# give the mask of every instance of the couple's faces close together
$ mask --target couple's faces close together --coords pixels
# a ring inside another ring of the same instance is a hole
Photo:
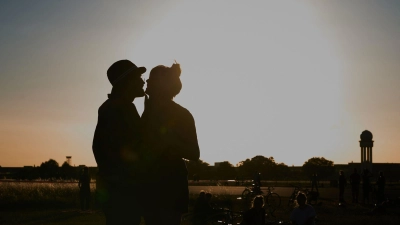
[[[150,73],[149,79],[145,80],[141,74],[141,76],[135,75],[130,77],[132,78],[127,80],[129,88],[132,92],[132,94],[136,97],[142,97],[146,94],[150,96],[151,97],[160,97],[166,95],[169,91],[168,80],[168,76],[164,76],[164,74],[160,73]],[[145,82],[146,84],[146,90],[143,89]]]
[[[144,92],[143,88],[145,83],[142,78],[142,77],[135,74],[135,75],[130,76],[129,79],[127,79],[124,81],[126,86],[126,90],[128,90],[129,91],[131,96],[134,97],[143,97],[145,93]]]
[[[152,96],[156,95],[161,92],[165,86],[166,85],[161,85],[164,83],[162,78],[159,77],[155,78],[151,76],[150,77],[150,78],[145,81],[143,77],[136,76],[134,79],[131,79],[130,84],[131,89],[135,91],[135,97],[142,97],[146,94],[150,96]],[[147,86],[145,91],[144,86],[145,82]]]

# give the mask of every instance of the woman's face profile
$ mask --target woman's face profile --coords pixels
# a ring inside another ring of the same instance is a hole
[[[146,80],[147,86],[145,92],[147,94],[150,96],[159,96],[164,94],[162,93],[165,93],[166,86],[166,82],[162,75],[158,74],[156,75],[150,75],[149,79]]]

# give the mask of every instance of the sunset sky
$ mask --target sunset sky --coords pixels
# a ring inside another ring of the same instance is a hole
[[[337,164],[360,161],[360,133],[368,129],[374,134],[373,162],[400,162],[400,1],[294,1],[138,1],[71,1],[22,1],[3,0],[0,6],[0,167],[37,165],[52,158],[62,164],[67,156],[72,156],[72,164],[96,166],[91,147],[99,106],[106,100],[111,88],[105,73],[111,64],[120,59],[129,59],[139,66],[145,66],[148,70],[160,64],[170,66],[176,60],[181,64],[183,89],[174,100],[189,110],[195,118],[202,160],[210,163],[228,161],[234,164],[257,155],[273,156],[277,162],[299,166],[313,156],[325,157]],[[134,100],[140,114],[143,110],[143,99]]]

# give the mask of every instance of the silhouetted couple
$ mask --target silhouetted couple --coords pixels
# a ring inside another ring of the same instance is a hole
[[[162,66],[157,66],[151,70],[146,91],[143,90],[144,82],[141,77],[147,68],[137,66],[128,60],[120,60],[111,65],[107,72],[108,78],[113,87],[111,93],[98,110],[98,121],[93,142],[93,151],[99,170],[97,181],[97,199],[102,204],[108,225],[125,224],[139,224],[142,216],[145,220],[147,225],[180,224],[181,215],[187,212],[189,199],[187,171],[184,159],[193,160],[199,159],[199,149],[194,119],[189,111],[172,100],[179,93],[182,87],[180,79],[181,70],[179,64],[174,64],[170,67]],[[138,97],[143,97],[147,94],[145,102],[145,109],[141,118],[132,101]]]

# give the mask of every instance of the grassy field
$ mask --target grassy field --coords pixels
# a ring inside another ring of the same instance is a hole
[[[18,183],[0,183],[0,224],[90,224],[105,224],[105,219],[100,209],[95,207],[88,211],[82,213],[79,209],[79,198],[77,184],[50,183],[46,184]],[[400,205],[390,205],[381,212],[373,212],[373,205],[355,204],[348,203],[344,206],[339,206],[335,194],[332,196],[325,196],[319,199],[318,204],[314,205],[317,215],[317,224],[325,224],[329,225],[338,224],[361,224],[366,225],[371,224],[400,224]],[[236,196],[224,193],[220,193],[213,196],[212,202],[219,207],[228,208],[234,211],[242,211],[248,209],[249,203],[241,199]],[[271,221],[288,221],[291,209],[287,206],[288,196],[281,196],[282,204],[272,215],[267,209],[268,215],[267,219]],[[191,194],[190,201],[190,209],[193,207],[197,194]],[[142,225],[146,224],[142,220]],[[239,218],[236,222],[240,222]],[[94,201],[92,206],[95,206]]]

